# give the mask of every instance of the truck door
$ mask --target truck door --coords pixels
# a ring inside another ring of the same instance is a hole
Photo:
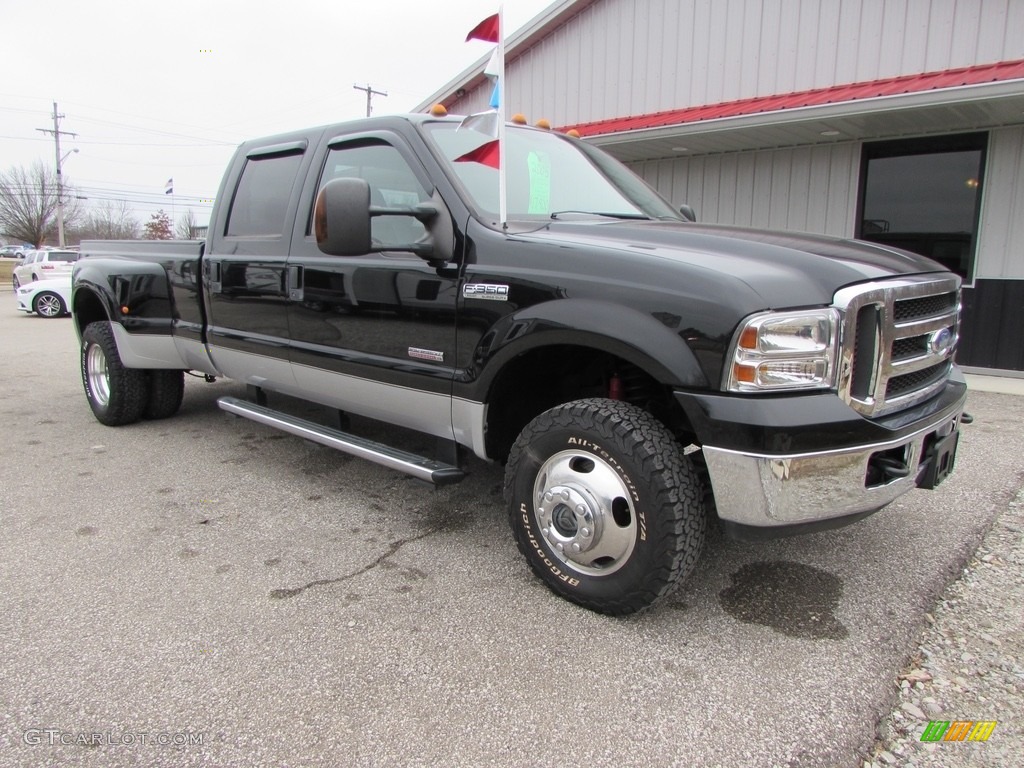
[[[232,194],[226,216],[214,223],[219,229],[211,240],[214,245],[203,259],[203,276],[208,326],[207,341],[211,358],[219,370],[229,377],[277,391],[290,392],[295,388],[288,358],[286,262],[298,193],[303,175],[306,140],[253,148],[236,159],[230,177],[238,180],[233,190],[223,190],[221,194]]]
[[[321,167],[319,175],[314,168],[303,194],[304,221],[296,221],[296,232],[288,262],[289,320],[292,359],[297,384],[307,398],[345,410],[399,424],[440,437],[451,438],[451,388],[455,365],[455,316],[458,287],[455,273],[437,270],[401,246],[413,243],[425,235],[424,226],[412,217],[376,217],[372,223],[373,244],[383,250],[351,258],[321,253],[311,232],[312,208],[317,190],[333,178],[358,177],[369,181],[372,205],[392,207],[411,206],[431,200],[433,188],[420,163],[398,135],[384,131],[337,137],[325,145],[313,162]]]

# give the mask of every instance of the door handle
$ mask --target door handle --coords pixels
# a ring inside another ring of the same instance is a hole
[[[222,292],[221,264],[219,261],[209,261],[203,260],[203,271],[210,293],[218,293]]]
[[[304,294],[303,285],[303,266],[290,266],[288,269],[288,296],[289,300],[299,302],[303,301]]]

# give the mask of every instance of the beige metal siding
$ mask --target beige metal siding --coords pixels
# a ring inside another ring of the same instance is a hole
[[[847,237],[853,236],[860,162],[860,143],[841,144],[652,161],[632,164],[633,169],[675,205],[686,203],[693,205],[701,222],[804,231]]]
[[[976,260],[975,278],[1024,279],[1024,168],[1024,127],[997,129],[990,133],[986,164]]]
[[[1024,58],[1024,0],[637,0],[598,0],[524,53],[513,52],[508,68],[510,112],[523,112],[533,120],[544,116],[556,124],[569,124],[885,78]],[[455,106],[460,113],[485,109],[488,93],[481,86]]]

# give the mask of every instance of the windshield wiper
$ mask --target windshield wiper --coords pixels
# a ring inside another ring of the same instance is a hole
[[[552,212],[549,217],[554,220],[567,214],[573,214],[625,220],[649,220],[650,217],[643,214],[602,212],[578,210],[569,209],[560,211]]]

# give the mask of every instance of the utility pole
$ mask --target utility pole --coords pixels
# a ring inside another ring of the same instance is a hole
[[[48,129],[36,129],[36,130],[53,135],[55,142],[57,201],[59,248],[65,248],[64,215],[62,169],[62,157],[60,147],[60,135],[66,135],[77,137],[76,133],[60,131],[59,122],[65,115],[58,113],[57,102],[53,101],[54,110],[52,115],[54,127],[52,130]]]
[[[387,97],[388,93],[374,90],[368,83],[366,86],[362,86],[354,85],[353,88],[357,90],[366,91],[366,117],[370,117],[372,112],[372,105],[371,103],[372,95],[378,95]]]

